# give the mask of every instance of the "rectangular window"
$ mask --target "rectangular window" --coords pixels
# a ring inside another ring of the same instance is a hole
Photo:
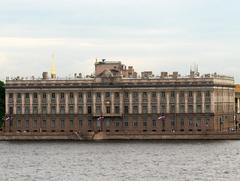
[[[110,114],[111,113],[111,109],[110,106],[107,106],[106,109],[107,114]]]
[[[21,114],[22,111],[20,106],[17,106],[17,114]]]
[[[161,97],[165,98],[165,92],[161,92]]]
[[[55,99],[55,93],[51,93],[53,94],[51,95],[52,99]]]
[[[56,124],[55,126],[55,120],[52,120],[51,123],[51,128],[55,128]]]
[[[184,119],[181,119],[180,122],[181,127],[184,127]]]
[[[38,94],[37,93],[33,93],[33,98],[36,99],[38,98]]]
[[[138,106],[133,106],[133,113],[136,114],[138,113]]]
[[[101,97],[101,93],[99,92],[97,92],[96,96],[99,100]]]
[[[25,114],[30,114],[30,107],[26,106],[25,109]]]
[[[46,93],[43,93],[42,96],[43,99],[46,99]]]
[[[78,109],[79,114],[83,114],[83,107],[81,106],[79,106],[79,111]]]
[[[61,129],[64,129],[65,127],[65,120],[61,120]]]
[[[74,97],[74,96],[73,92],[70,92],[70,99],[73,99]]]
[[[157,126],[156,120],[152,120],[152,126],[155,127]]]
[[[79,93],[79,98],[82,99],[83,98],[83,94],[81,93]]]
[[[127,127],[128,127],[128,122],[124,122],[124,126]]]
[[[69,108],[69,112],[70,114],[74,114],[74,106],[70,106]]]
[[[36,120],[34,120],[33,126],[34,128],[38,128],[38,121]]]
[[[80,129],[83,125],[83,124],[82,120],[79,120],[79,127]]]
[[[156,98],[156,92],[152,92],[152,98]]]
[[[21,93],[18,93],[17,96],[18,99],[21,99]]]
[[[115,92],[115,98],[119,98],[119,92]]]
[[[60,113],[63,114],[65,113],[65,107],[64,106],[60,106]]]
[[[26,93],[25,96],[26,99],[29,99],[29,93]]]
[[[37,106],[33,106],[33,113],[36,114],[38,113],[38,107]]]
[[[47,121],[46,120],[43,120],[42,124],[43,123],[42,127],[45,129],[47,126]]]
[[[143,113],[147,113],[147,106],[143,106],[142,109],[143,107]]]
[[[128,106],[124,106],[124,110],[125,114],[128,114],[129,112],[129,107]]]
[[[92,96],[91,92],[88,92],[87,94],[87,98],[91,98]]]
[[[18,120],[17,123],[17,128],[21,128],[21,120]]]
[[[64,93],[60,93],[60,98],[63,99],[64,99],[65,95]]]
[[[119,106],[115,106],[115,113],[118,114],[120,113],[120,109]]]
[[[28,130],[29,126],[29,120],[25,120],[25,128],[27,128]]]
[[[101,114],[101,106],[96,106],[96,112],[97,114]]]
[[[147,122],[145,120],[143,123],[144,128],[145,127],[147,127]]]
[[[88,106],[88,114],[91,114],[92,112],[92,107],[90,106]]]
[[[74,127],[74,120],[70,120],[70,128],[73,129]]]
[[[175,96],[175,92],[173,90],[171,93],[171,97],[174,98]]]
[[[92,125],[92,120],[88,120],[88,127],[91,127]]]
[[[13,97],[13,93],[10,93],[9,95],[9,99],[12,99]]]
[[[52,114],[56,114],[56,106],[51,106],[51,112]]]

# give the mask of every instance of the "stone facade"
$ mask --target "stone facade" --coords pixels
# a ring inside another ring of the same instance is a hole
[[[149,77],[150,78],[141,77],[137,78],[123,76],[121,71],[122,67],[120,62],[109,62],[106,61],[95,64],[96,75],[92,78],[76,78],[63,80],[58,79],[22,80],[18,79],[10,80],[6,80],[6,113],[9,118],[5,123],[5,132],[70,132],[85,133],[101,131],[110,133],[125,133],[140,134],[157,133],[161,134],[182,133],[193,133],[200,134],[220,132],[227,132],[234,127],[235,103],[234,79],[230,77],[216,75],[190,76],[183,77],[179,76]]]

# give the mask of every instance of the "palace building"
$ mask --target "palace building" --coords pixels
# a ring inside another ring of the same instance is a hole
[[[139,134],[157,133],[161,134],[182,133],[191,133],[201,134],[217,132],[227,132],[235,126],[234,115],[235,117],[235,87],[233,77],[218,75],[217,73],[200,75],[197,69],[191,70],[189,75],[183,77],[177,72],[170,73],[166,72],[161,72],[159,76],[153,75],[152,71],[147,71],[137,74],[132,66],[126,66],[117,61],[108,61],[102,60],[95,63],[95,72],[90,76],[83,77],[82,74],[75,74],[73,78],[58,78],[55,70],[49,77],[47,72],[44,72],[42,78],[37,79],[33,77],[30,79],[24,79],[19,77],[6,80],[6,113],[8,117],[5,123],[5,132],[55,132],[55,134],[59,132],[76,132],[84,134],[91,132],[106,132],[110,134],[122,133]]]

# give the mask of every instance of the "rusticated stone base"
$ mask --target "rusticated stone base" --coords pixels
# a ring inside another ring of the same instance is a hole
[[[98,133],[91,132],[83,135],[83,134],[75,132],[71,133],[0,133],[0,141],[7,141],[28,140],[83,140],[81,141],[87,140],[85,141],[92,140],[239,140],[240,138],[240,133],[225,133],[221,134],[217,133],[213,134],[124,134],[120,133],[112,134],[104,132],[96,132]]]

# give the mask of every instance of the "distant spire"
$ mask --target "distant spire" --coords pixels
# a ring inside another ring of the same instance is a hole
[[[51,60],[51,78],[54,78],[52,79],[56,78],[56,70],[55,59],[55,55],[53,52]]]

